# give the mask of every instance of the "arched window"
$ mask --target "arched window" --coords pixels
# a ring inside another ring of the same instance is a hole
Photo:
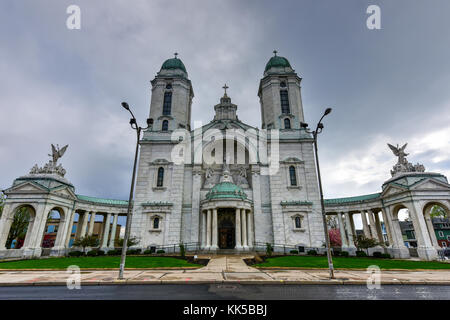
[[[286,118],[284,120],[284,125],[285,129],[291,129],[291,124],[290,119]]]
[[[301,219],[298,215],[296,218],[295,216],[295,228],[301,228]]]
[[[166,89],[172,89],[172,85],[173,84],[169,83],[166,85]]]
[[[157,187],[161,187],[163,186],[164,174],[164,168],[160,167],[158,170],[157,179]]]
[[[290,166],[289,168],[290,182],[291,186],[297,186],[297,184],[296,171],[294,166]]]
[[[159,229],[159,225],[160,221],[159,217],[155,217],[153,221],[153,229]]]
[[[164,120],[162,123],[162,131],[168,131],[168,120]]]
[[[283,81],[280,83],[280,87],[285,88],[286,87],[286,83],[287,82]]]
[[[163,115],[170,115],[171,113],[171,108],[172,96],[172,92],[166,92],[164,93],[163,110]]]
[[[289,100],[288,95],[288,91],[286,90],[282,90],[281,89],[280,94],[281,110],[282,114],[290,114]]]

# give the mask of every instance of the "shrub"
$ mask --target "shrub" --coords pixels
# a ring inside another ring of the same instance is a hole
[[[382,258],[390,259],[391,257],[389,253],[384,253],[381,255],[381,259]]]
[[[121,250],[113,249],[114,250],[109,250],[107,253],[107,255],[112,256],[116,255],[120,255],[121,254]]]
[[[72,251],[67,254],[72,257],[77,257],[82,256],[85,254],[81,251]]]
[[[382,254],[381,252],[373,252],[372,256],[375,258],[381,258]]]
[[[299,253],[298,250],[290,250],[290,254],[298,254]]]
[[[341,251],[340,255],[343,257],[348,257],[349,256],[349,252],[345,251]]]
[[[359,257],[365,257],[368,255],[363,251],[356,251],[356,256]]]
[[[341,251],[337,251],[333,250],[332,252],[333,256],[340,256],[342,252]]]
[[[273,249],[272,245],[270,243],[266,243],[266,254],[269,258],[272,255]]]
[[[317,251],[315,250],[308,250],[307,253],[309,255],[317,255]]]
[[[105,251],[101,250],[97,250],[97,255],[100,256],[104,256],[105,255]]]
[[[165,253],[165,250],[159,249],[161,250],[157,250],[156,252],[157,254],[161,254]]]
[[[184,244],[181,243],[179,246],[180,250],[180,254],[182,258],[183,257],[184,259],[185,255],[185,251],[186,252]]]
[[[147,255],[152,253],[153,252],[149,249],[148,249],[144,251],[143,254],[147,254]]]
[[[141,253],[141,249],[131,249],[127,250],[127,255],[137,255]]]
[[[97,250],[92,250],[88,251],[86,255],[91,257],[95,256],[99,255],[98,254]]]

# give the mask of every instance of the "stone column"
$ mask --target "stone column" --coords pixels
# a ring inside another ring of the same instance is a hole
[[[425,217],[425,221],[427,226],[428,232],[430,235],[433,246],[437,249],[441,249],[437,240],[436,234],[434,228],[432,221],[432,218],[428,215]]]
[[[68,248],[69,248],[69,244],[71,239],[71,237],[74,221],[75,214],[75,210],[72,210],[69,216],[69,221],[70,221],[66,237],[65,242],[65,247]]]
[[[246,249],[248,248],[247,241],[247,226],[246,211],[245,209],[241,209],[241,216],[242,242],[243,247]]]
[[[85,218],[85,213],[75,212],[78,213],[78,219],[76,229],[75,239],[80,239],[81,237],[82,226]]]
[[[341,213],[337,213],[337,216],[340,233],[341,239],[341,243],[342,243],[341,247],[343,248],[348,247],[348,243],[345,230],[344,227],[343,220],[342,222],[342,217]]]
[[[212,248],[213,250],[217,250],[218,248],[218,228],[217,213],[217,209],[215,208],[213,209],[212,228]]]
[[[240,250],[242,249],[241,238],[241,228],[240,213],[240,209],[238,208],[236,208],[235,219],[235,233],[236,231],[235,239],[236,244],[235,248],[238,250]]]
[[[83,215],[83,220],[80,232],[80,238],[81,238],[85,237],[87,229],[88,220],[89,216],[89,212],[86,211]]]
[[[91,217],[89,222],[89,226],[88,235],[91,236],[92,236],[94,228],[95,222],[96,212],[91,212]]]
[[[368,238],[371,238],[370,232],[367,220],[366,213],[365,211],[361,211],[361,216],[362,220],[363,228],[364,235]]]
[[[118,216],[119,216],[118,214],[114,214],[113,221],[112,229],[111,230],[111,234],[109,244],[110,249],[115,247],[114,241],[115,242],[116,231],[117,227]]]
[[[201,247],[204,248],[206,248],[207,247],[206,234],[207,225],[206,220],[206,212],[202,211],[201,220],[202,218],[202,234],[201,239],[202,239],[201,243]]]
[[[207,216],[206,239],[206,246],[208,250],[211,246],[211,216],[212,214],[211,209],[208,209],[207,212]]]
[[[368,215],[369,219],[370,227],[372,238],[379,240],[377,234],[376,228],[375,226],[375,222],[374,218],[373,213],[372,211],[368,211]]]
[[[413,202],[412,204],[408,205],[408,209],[412,218],[418,246],[417,251],[420,258],[426,260],[435,260],[438,256],[436,248],[432,245],[431,237],[428,231],[423,213],[420,206],[418,202]]]
[[[348,247],[355,247],[353,237],[353,233],[351,223],[350,216],[348,212],[346,212],[344,213],[345,217],[345,221],[348,237]]]
[[[398,218],[398,213],[396,218],[393,213],[394,207],[385,207],[386,212],[386,216],[391,229],[393,242],[392,245],[392,253],[395,258],[410,258],[409,249],[405,246]]]
[[[11,214],[9,211],[10,206],[9,205],[5,205],[3,209],[2,215],[0,221],[0,250],[5,250],[6,248],[6,243],[9,233],[11,225],[12,224],[14,215],[11,216],[11,218],[9,217]]]
[[[110,221],[111,213],[107,213],[106,217],[104,220],[104,227],[102,241],[101,248],[106,248],[108,245],[108,241],[110,225]]]
[[[381,224],[379,217],[379,213],[377,212],[373,212],[375,220],[375,226],[378,237],[380,242],[384,244],[385,242],[382,231]]]
[[[352,229],[352,234],[353,238],[355,238],[357,234],[356,235],[356,231],[354,221],[353,214],[349,214],[350,221],[351,231]]]
[[[252,213],[250,210],[247,213],[247,220],[248,240],[247,238],[248,246],[249,248],[253,248],[253,241],[254,237]]]
[[[392,246],[393,244],[393,240],[391,228],[390,223],[389,223],[385,209],[382,209],[382,214],[383,220],[385,227],[389,243],[389,246]]]

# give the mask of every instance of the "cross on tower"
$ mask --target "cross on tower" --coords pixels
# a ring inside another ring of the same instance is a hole
[[[178,53],[176,52],[173,54],[175,55],[175,59],[177,59],[177,57]]]
[[[229,88],[226,84],[222,87],[225,91],[225,96],[226,94],[226,90]]]
[[[277,54],[277,50],[274,50],[273,52],[276,57]]]

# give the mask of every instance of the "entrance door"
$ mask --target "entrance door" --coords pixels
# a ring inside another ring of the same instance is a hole
[[[219,236],[218,243],[220,249],[233,249],[235,246],[235,237],[234,214],[234,209],[218,209],[218,238]]]

